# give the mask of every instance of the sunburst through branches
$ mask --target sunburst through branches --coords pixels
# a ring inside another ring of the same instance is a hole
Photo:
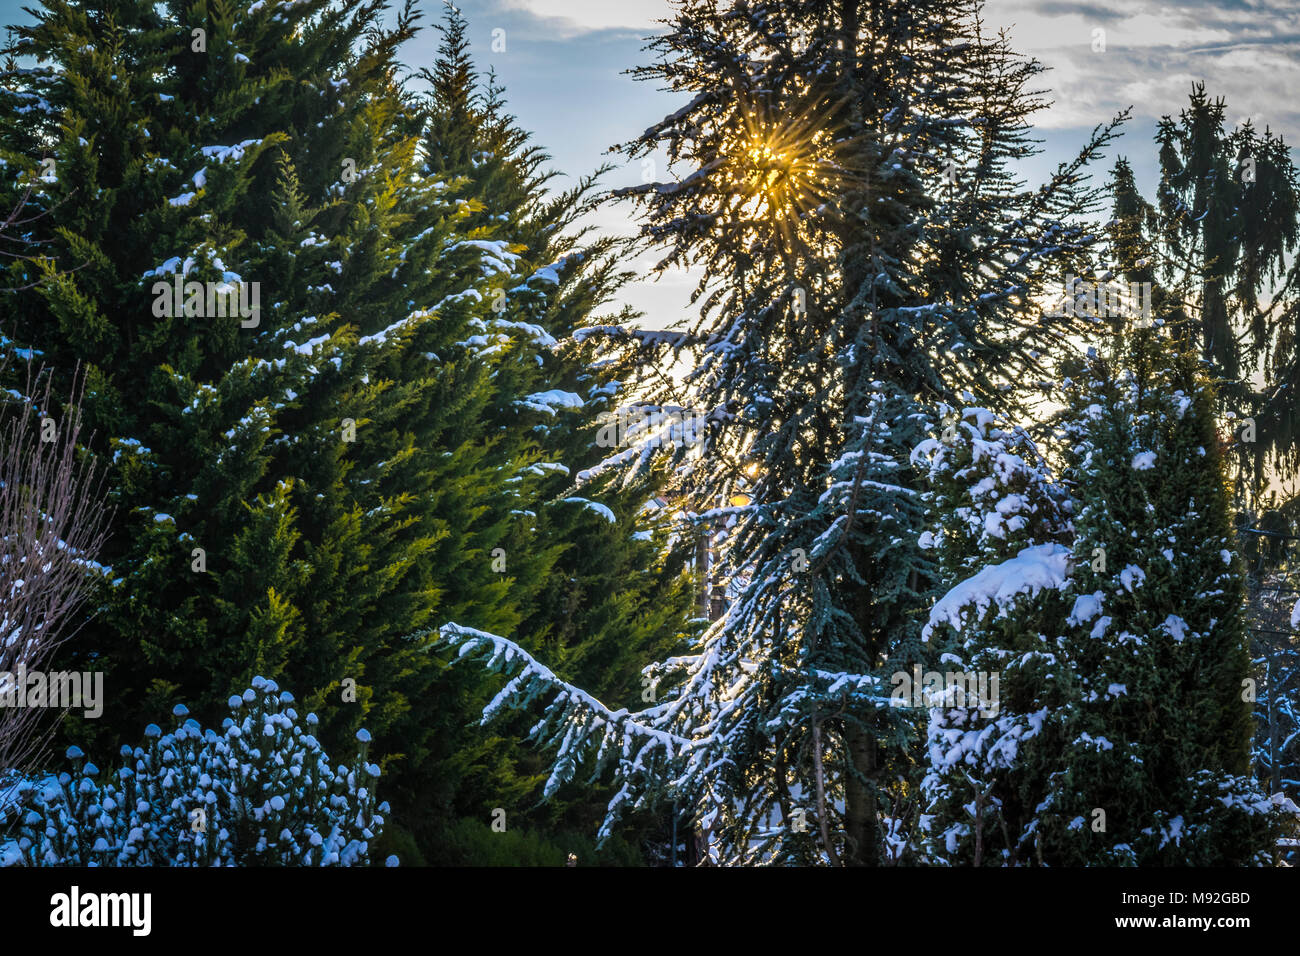
[[[786,249],[809,238],[809,224],[826,205],[834,201],[862,177],[853,172],[842,143],[835,143],[828,131],[835,126],[827,120],[835,107],[827,105],[782,110],[779,117],[772,108],[743,109],[735,140],[727,152],[726,172],[732,195],[736,197],[735,214],[753,238],[776,237]]]

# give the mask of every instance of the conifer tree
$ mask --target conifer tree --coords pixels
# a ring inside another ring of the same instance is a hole
[[[1061,862],[1227,865],[1255,862],[1271,853],[1277,834],[1273,808],[1249,775],[1251,729],[1248,697],[1249,657],[1243,615],[1243,579],[1235,545],[1228,489],[1214,416],[1214,391],[1194,355],[1179,349],[1158,329],[1138,327],[1124,337],[1115,357],[1095,357],[1071,380],[1066,483],[1077,499],[1074,589],[1076,594],[1066,645],[1079,678],[1081,697],[1068,716],[1068,744],[1049,792],[1043,838]],[[1096,829],[1097,809],[1104,811],[1105,830]]]
[[[996,714],[983,713],[968,700],[931,707],[926,791],[928,854],[950,864],[1145,865],[1242,865],[1269,861],[1290,804],[1280,795],[1267,798],[1252,778],[1249,663],[1243,616],[1243,573],[1234,550],[1229,494],[1213,412],[1213,388],[1194,355],[1157,327],[1139,323],[1126,329],[1104,356],[1094,352],[1066,378],[1065,488],[1073,499],[1062,510],[1040,504],[1053,498],[1040,470],[1035,519],[1005,537],[1020,553],[1001,562],[998,555],[935,602],[927,632],[950,645],[953,662],[971,669],[1001,671]],[[1001,496],[1001,486],[1013,468],[950,468],[970,454],[1016,463],[1001,444],[971,430],[969,454],[932,442],[919,449],[937,483],[936,500],[978,517],[961,499],[1023,503],[1023,489]],[[969,520],[966,541],[946,529],[941,541],[962,555],[989,525]]]
[[[922,859],[954,865],[1013,865],[1038,859],[1035,816],[1045,779],[1062,744],[1058,718],[1074,699],[1072,675],[1059,654],[1057,635],[1069,605],[1059,591],[1068,578],[1073,529],[1069,518],[1074,504],[1051,476],[1038,447],[1020,427],[1003,427],[988,409],[968,408],[951,415],[940,439],[927,439],[917,447],[913,460],[929,478],[930,521],[936,530],[924,532],[922,542],[936,553],[942,581],[951,588],[935,605],[922,632],[943,683],[927,700],[912,689],[910,704],[927,706],[925,773],[920,785],[924,804],[917,850]],[[947,674],[958,678],[950,691]]]
[[[1262,742],[1259,763],[1271,793],[1280,790],[1275,750],[1279,741],[1279,699],[1271,690],[1285,674],[1277,666],[1275,631],[1264,604],[1285,571],[1287,536],[1296,530],[1294,389],[1297,381],[1295,272],[1290,253],[1300,232],[1300,186],[1286,144],[1266,127],[1261,135],[1248,121],[1232,131],[1225,127],[1225,102],[1211,99],[1201,84],[1192,89],[1189,105],[1177,118],[1165,117],[1158,130],[1160,174],[1156,206],[1141,197],[1127,161],[1119,160],[1112,175],[1116,219],[1111,223],[1112,257],[1129,281],[1151,283],[1152,319],[1169,327],[1182,345],[1199,349],[1217,378],[1215,411],[1233,436],[1225,453],[1233,474],[1234,505],[1240,533],[1239,550],[1249,569],[1250,619],[1258,685],[1257,736]]]
[[[394,82],[393,50],[415,27],[408,9],[391,32],[378,30],[379,4],[311,2],[287,6],[122,3],[91,17],[78,5],[53,0],[38,24],[19,29],[18,51],[46,56],[61,68],[7,74],[8,96],[41,104],[39,123],[8,113],[0,125],[8,168],[35,174],[42,136],[56,163],[37,197],[46,212],[38,228],[58,274],[15,299],[15,339],[40,340],[53,366],[87,362],[86,416],[111,469],[118,520],[107,556],[116,587],[82,641],[115,688],[101,729],[119,739],[181,698],[206,717],[255,673],[300,687],[328,742],[345,741],[363,720],[376,736],[376,755],[393,764],[392,801],[411,816],[438,769],[430,757],[439,730],[426,704],[440,664],[410,634],[445,615],[508,630],[522,615],[506,575],[493,568],[492,552],[517,532],[498,504],[509,491],[483,424],[491,397],[492,363],[472,341],[486,309],[485,252],[460,231],[467,214],[443,184],[419,175],[420,110]],[[177,278],[252,298],[255,314],[214,314],[204,295],[165,301]]]
[[[1162,118],[1156,136],[1160,177],[1152,204],[1139,195],[1128,161],[1118,160],[1112,178],[1116,220],[1111,231],[1118,271],[1130,282],[1151,282],[1153,316],[1169,324],[1181,345],[1198,349],[1217,375],[1218,414],[1230,411],[1251,422],[1238,427],[1232,460],[1237,470],[1237,502],[1252,513],[1288,509],[1268,488],[1272,476],[1293,474],[1297,463],[1297,422],[1292,394],[1300,381],[1300,359],[1296,354],[1298,309],[1293,252],[1300,237],[1300,182],[1286,142],[1266,127],[1261,134],[1250,121],[1228,130],[1224,99],[1212,99],[1198,82],[1180,116]]]
[[[618,396],[620,385],[579,335],[627,277],[617,269],[613,241],[593,238],[576,223],[589,210],[596,173],[566,190],[555,190],[546,155],[506,111],[502,92],[492,76],[480,77],[472,61],[463,17],[453,9],[444,16],[438,60],[421,74],[429,86],[424,144],[428,176],[446,182],[467,211],[464,243],[490,251],[498,266],[486,292],[488,307],[480,331],[495,360],[492,386],[484,416],[487,433],[498,436],[491,456],[509,475],[499,505],[522,530],[506,558],[522,617],[511,633],[525,646],[552,659],[558,672],[630,705],[642,699],[641,667],[673,650],[686,628],[692,592],[679,555],[665,554],[665,532],[656,533],[642,507],[656,495],[661,477],[575,492],[573,477],[604,455],[596,443],[599,417]],[[444,781],[456,781],[445,794],[447,820],[462,816],[485,825],[491,809],[509,803],[513,822],[553,836],[560,827],[590,832],[598,815],[593,797],[575,787],[545,807],[534,806],[546,779],[535,753],[520,741],[528,728],[523,715],[508,729],[476,730],[479,712],[496,691],[482,676],[461,668],[441,678],[439,693],[449,732]]]
[[[1290,804],[1282,796],[1266,797],[1250,774],[1249,665],[1243,616],[1242,575],[1234,544],[1228,489],[1213,414],[1213,389],[1196,357],[1158,327],[1132,322],[1104,355],[1094,352],[1066,378],[1067,417],[1063,432],[1068,525],[1040,507],[1038,527],[1016,543],[1055,538],[1054,544],[1035,544],[956,583],[931,611],[928,633],[952,644],[955,664],[1002,671],[997,714],[978,714],[969,700],[930,708],[927,852],[946,863],[1035,863],[1051,865],[1239,865],[1269,861]],[[975,479],[968,496],[998,500],[998,479],[947,468],[948,450],[933,442],[921,449],[939,483],[938,499],[961,503],[951,479]],[[984,453],[999,447],[972,434],[973,448]],[[961,539],[945,533],[944,542],[962,552]]]
[[[14,342],[39,341],[59,369],[88,364],[87,419],[100,438],[94,450],[113,459],[111,481],[119,516],[110,563],[115,586],[83,643],[116,686],[102,732],[119,739],[181,697],[205,715],[255,673],[301,687],[327,742],[347,740],[363,720],[373,732],[393,803],[427,854],[451,815],[512,796],[521,807],[541,781],[516,742],[465,733],[470,701],[487,699],[483,678],[451,673],[420,633],[448,619],[564,646],[575,673],[639,691],[639,665],[680,636],[688,597],[679,562],[652,576],[665,537],[649,540],[636,519],[655,484],[626,485],[602,500],[561,493],[573,471],[593,462],[594,415],[618,385],[586,368],[594,350],[567,339],[621,282],[608,242],[592,243],[571,226],[586,211],[591,182],[548,195],[543,155],[505,113],[499,88],[480,84],[466,56],[463,21],[453,15],[428,101],[397,83],[394,50],[413,33],[418,17],[408,6],[389,33],[379,29],[380,3],[208,6],[119,3],[95,16],[64,0],[51,0],[37,25],[19,29],[15,51],[49,58],[59,69],[22,70],[10,61],[3,95],[18,107],[0,125],[10,196],[33,188],[40,223],[33,238],[51,252],[41,282],[16,298]]]
[[[894,2],[714,4],[686,0],[653,48],[659,60],[639,72],[689,97],[686,105],[625,147],[637,159],[663,146],[681,177],[628,190],[643,202],[643,237],[667,246],[665,264],[702,265],[701,318],[690,331],[667,334],[608,329],[612,341],[689,350],[697,365],[682,387],[650,395],[652,408],[696,407],[710,424],[704,458],[678,470],[697,523],[735,519],[722,560],[736,600],[691,653],[666,663],[677,684],[668,699],[632,714],[612,710],[564,682],[514,641],[454,626],[444,633],[512,672],[519,698],[552,701],[537,735],[558,745],[557,775],[571,778],[586,747],[616,763],[621,787],[610,804],[605,833],[624,810],[673,796],[690,805],[720,860],[877,864],[896,837],[898,807],[913,769],[907,745],[915,723],[888,706],[886,675],[918,652],[919,615],[932,570],[916,544],[925,516],[907,457],[927,429],[920,397],[953,399],[965,388],[991,404],[1009,404],[1011,381],[1043,376],[1047,341],[1065,347],[1071,322],[1045,323],[1032,299],[1060,272],[1081,272],[1092,234],[1073,218],[1092,208],[1082,169],[1111,135],[1105,128],[1041,190],[1026,191],[1009,172],[1010,163],[1031,151],[1024,118],[1034,107],[1026,86],[1040,68],[981,34],[967,4]],[[632,447],[605,464],[648,466],[654,456]],[[747,504],[719,508],[751,471]]]

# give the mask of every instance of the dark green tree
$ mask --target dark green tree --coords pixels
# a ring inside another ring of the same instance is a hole
[[[1215,392],[1197,357],[1154,328],[1135,328],[1106,356],[1094,356],[1070,377],[1066,484],[1076,499],[1073,590],[1076,597],[1062,647],[1079,682],[1079,698],[1065,720],[1067,742],[1044,803],[1043,858],[1061,863],[1239,865],[1269,859],[1278,833],[1279,807],[1264,798],[1250,775],[1249,657],[1244,619],[1242,568],[1237,558],[1228,484],[1214,416]],[[1104,811],[1104,829],[1097,828],[1097,810]]]
[[[1290,479],[1299,464],[1295,392],[1300,383],[1300,307],[1294,251],[1300,236],[1300,179],[1286,143],[1266,127],[1261,134],[1249,121],[1232,130],[1225,125],[1226,101],[1209,97],[1203,84],[1196,84],[1180,116],[1162,118],[1156,134],[1160,176],[1153,204],[1140,197],[1129,163],[1122,159],[1115,166],[1112,182],[1115,216],[1111,231],[1114,270],[1128,282],[1152,283],[1152,316],[1170,325],[1180,345],[1197,349],[1218,376],[1219,415],[1230,412],[1251,421],[1238,429],[1231,459],[1235,467],[1237,502],[1250,522],[1293,513],[1296,505],[1287,502],[1299,492]]]
[[[32,25],[19,27],[16,50],[59,66],[5,74],[6,98],[41,104],[31,116],[7,109],[0,131],[12,192],[54,160],[35,198],[44,214],[35,227],[48,257],[46,281],[12,298],[15,341],[38,341],[54,367],[87,366],[86,413],[100,453],[113,458],[111,481],[118,518],[108,555],[116,587],[81,641],[114,688],[101,729],[119,738],[182,698],[211,720],[227,695],[258,674],[299,687],[327,742],[345,740],[364,720],[389,771],[397,814],[412,819],[439,773],[436,678],[443,664],[409,634],[450,617],[508,630],[523,616],[509,576],[493,567],[495,548],[525,553],[526,528],[510,516],[499,438],[485,430],[493,395],[493,358],[474,342],[487,311],[486,250],[476,247],[451,186],[420,174],[421,106],[396,85],[394,47],[414,31],[415,14],[404,10],[392,32],[378,28],[383,4],[309,2],[292,6],[116,3],[96,11],[54,0]],[[216,297],[166,301],[176,279],[210,285]],[[231,314],[241,293],[258,309]],[[221,290],[234,292],[218,312]]]
[[[618,764],[620,788],[611,803],[606,832],[624,810],[674,798],[689,806],[724,860],[877,864],[897,847],[897,814],[913,771],[915,721],[881,705],[890,671],[919,652],[919,616],[932,579],[929,561],[916,545],[925,512],[907,457],[927,431],[923,401],[956,400],[967,389],[989,404],[1014,405],[1013,382],[1044,377],[1049,345],[1066,349],[1074,323],[1044,321],[1032,297],[1084,268],[1092,233],[1076,219],[1093,208],[1083,169],[1111,134],[1104,129],[1041,190],[1027,190],[1010,167],[1032,151],[1026,118],[1035,106],[1029,86],[1040,68],[980,32],[969,5],[953,2],[709,3],[685,0],[652,48],[656,63],[636,71],[683,95],[684,106],[624,147],[639,161],[663,148],[672,165],[652,182],[624,193],[641,201],[643,239],[666,250],[665,264],[702,266],[701,318],[685,333],[608,329],[610,340],[644,346],[654,362],[672,347],[694,360],[684,385],[670,384],[644,396],[654,410],[695,409],[709,424],[703,459],[677,458],[677,490],[697,524],[731,523],[721,558],[732,607],[694,648],[665,666],[676,685],[665,702],[627,715],[583,696],[512,641],[448,627],[449,640],[470,643],[502,667],[523,669],[514,687],[525,700],[548,695],[552,708],[537,735],[558,745],[557,772],[568,779],[588,746]],[[629,449],[609,461],[647,467],[656,456]],[[742,482],[749,501],[727,505]]]
[[[421,74],[429,87],[423,145],[428,177],[445,182],[466,211],[464,245],[483,251],[490,269],[480,347],[493,352],[494,375],[483,417],[510,490],[500,501],[522,530],[505,555],[522,618],[509,633],[530,649],[547,654],[561,673],[631,705],[642,699],[641,667],[673,650],[687,629],[692,589],[679,554],[667,550],[667,533],[642,511],[662,483],[662,474],[618,486],[608,479],[578,492],[574,478],[606,454],[596,443],[601,418],[620,398],[620,384],[581,335],[627,277],[617,268],[615,242],[591,237],[578,223],[590,208],[595,176],[585,177],[570,189],[556,190],[546,155],[508,113],[493,76],[480,77],[471,58],[464,19],[453,10],[444,17],[438,60]],[[480,676],[461,668],[442,679],[459,693],[441,693],[448,731],[442,833],[431,832],[425,841],[440,860],[465,863],[488,858],[486,845],[473,839],[458,849],[468,828],[485,830],[492,808],[507,807],[511,825],[552,839],[587,844],[602,802],[576,786],[545,806],[536,805],[547,777],[540,756],[519,741],[535,718],[522,713],[508,727],[479,730],[479,712],[497,691]],[[481,263],[471,259],[466,270],[479,271]]]

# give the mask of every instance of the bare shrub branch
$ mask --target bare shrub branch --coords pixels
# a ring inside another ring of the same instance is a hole
[[[42,671],[57,651],[85,622],[77,617],[96,581],[108,571],[94,561],[105,543],[110,515],[104,492],[104,476],[91,455],[80,448],[82,376],[75,372],[70,403],[61,411],[55,409],[49,376],[29,366],[26,394],[6,393],[0,399],[0,695],[9,693],[20,672]],[[42,709],[0,706],[0,772],[29,769],[41,754],[56,724]]]

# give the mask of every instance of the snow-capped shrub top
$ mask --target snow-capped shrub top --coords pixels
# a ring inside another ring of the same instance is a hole
[[[74,769],[39,782],[19,781],[0,802],[0,865],[49,866],[362,865],[368,862],[369,843],[379,835],[388,805],[375,806],[374,791],[380,768],[364,760],[365,742],[361,744],[355,771],[344,765],[332,766],[316,738],[301,726],[289,693],[279,694],[274,682],[258,677],[248,691],[230,699],[232,717],[225,719],[221,736],[189,717],[168,735],[151,723],[143,747],[122,747],[123,764],[101,785],[94,780],[99,771],[76,746],[67,750]],[[313,715],[307,715],[307,729],[314,729]],[[178,706],[174,712],[179,718],[189,712]]]
[[[1000,427],[994,414],[985,408],[967,407],[944,423],[940,437],[923,440],[912,452],[912,464],[927,476],[933,490],[930,511],[936,526],[922,537],[921,546],[938,551],[947,571],[967,571],[990,563],[1009,560],[1026,547],[1070,540],[1069,499],[1051,480],[1035,444],[1022,427]]]

